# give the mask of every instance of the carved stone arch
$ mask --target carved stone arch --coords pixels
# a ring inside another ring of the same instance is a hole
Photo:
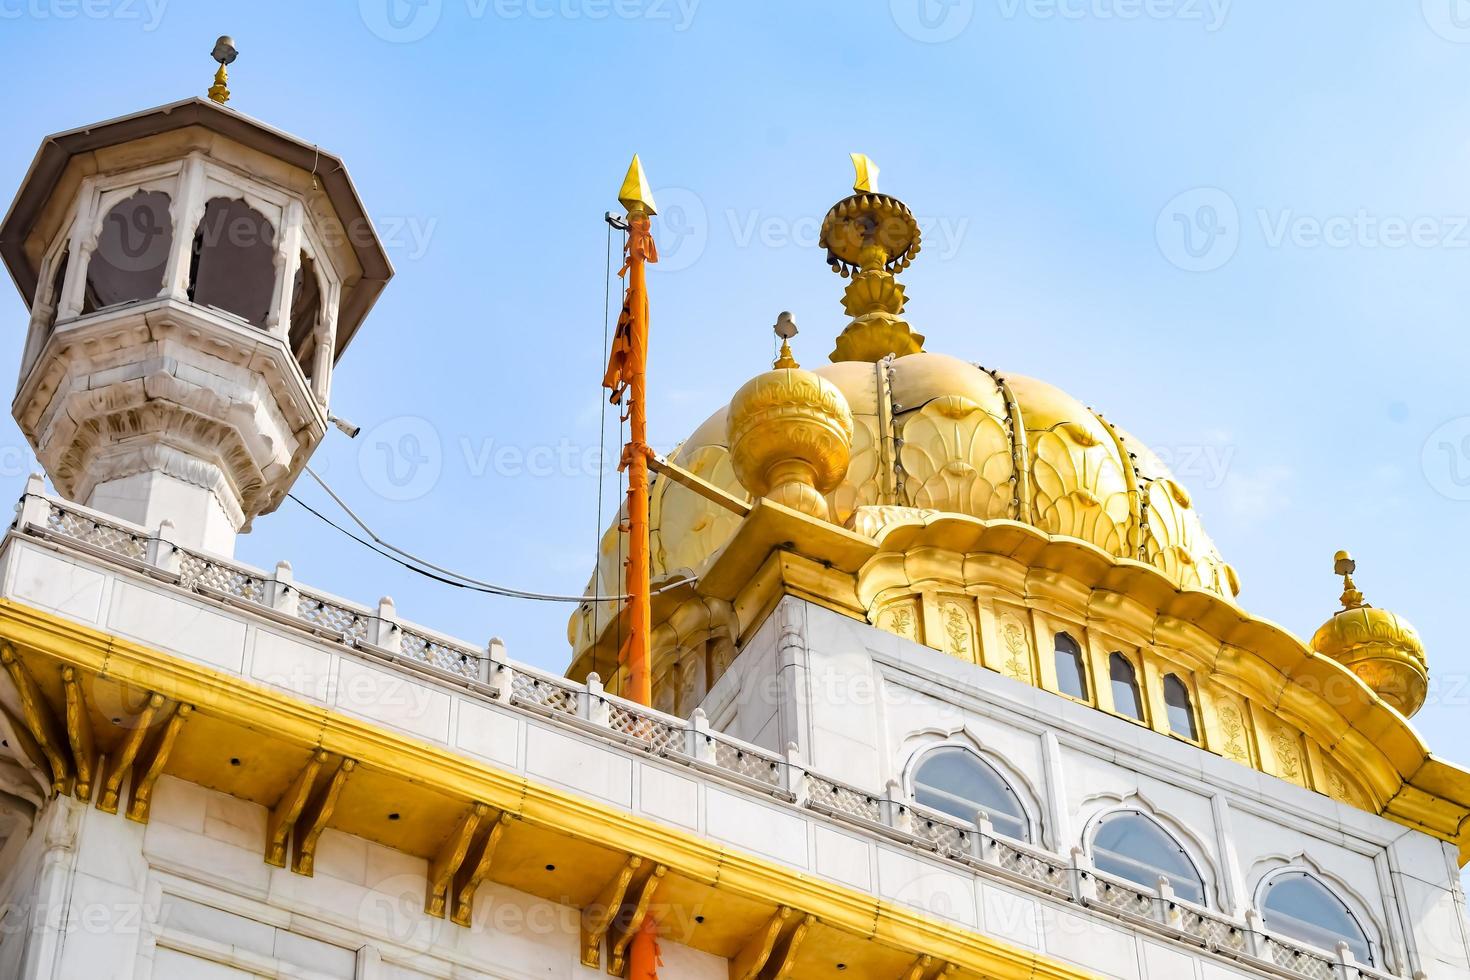
[[[1079,812],[1084,818],[1079,841],[1090,858],[1093,853],[1093,839],[1102,821],[1112,814],[1128,812],[1139,813],[1154,823],[1181,847],[1201,878],[1209,906],[1221,908],[1221,869],[1219,861],[1204,838],[1186,824],[1170,815],[1166,809],[1158,806],[1143,792],[1135,791],[1127,794],[1100,792],[1084,797]]]
[[[931,752],[945,748],[959,748],[971,753],[994,770],[1012,789],[1026,817],[1031,841],[1044,840],[1045,827],[1042,818],[1045,797],[1033,780],[1002,754],[988,748],[980,736],[968,725],[958,724],[953,726],[921,728],[909,733],[900,741],[899,760],[900,783],[905,793],[911,800],[915,793],[915,773],[922,759]]]
[[[1251,908],[1259,914],[1263,911],[1265,893],[1272,880],[1287,874],[1304,873],[1316,879],[1336,897],[1342,901],[1366,935],[1376,960],[1382,961],[1387,955],[1387,947],[1383,941],[1386,934],[1383,914],[1374,912],[1382,903],[1376,904],[1304,850],[1291,855],[1279,853],[1261,856],[1254,861],[1247,876]]]

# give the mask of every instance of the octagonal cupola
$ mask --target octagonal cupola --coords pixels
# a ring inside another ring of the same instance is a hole
[[[390,275],[392,268],[340,160],[316,146],[268,127],[212,100],[192,99],[45,138],[0,231],[0,252],[31,312],[13,414],[60,494],[152,529],[167,518],[179,543],[227,554],[254,517],[276,508],[327,430],[333,368]]]

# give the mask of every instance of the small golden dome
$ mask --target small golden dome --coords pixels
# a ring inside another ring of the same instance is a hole
[[[836,385],[814,373],[800,369],[783,337],[782,350],[773,370],[751,379],[735,395],[728,408],[726,434],[735,476],[747,491],[824,520],[832,519],[826,497],[846,476],[850,460],[854,425],[849,403]]]
[[[1428,674],[1426,657],[1421,639],[1412,625],[1392,612],[1372,607],[1364,602],[1351,577],[1356,565],[1346,551],[1335,555],[1335,571],[1344,578],[1343,608],[1317,631],[1311,642],[1313,650],[1336,661],[1350,670],[1381,698],[1407,717],[1414,715],[1423,705],[1427,695]]]

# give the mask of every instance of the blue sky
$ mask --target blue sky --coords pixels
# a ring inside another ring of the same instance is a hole
[[[186,4],[175,0],[0,0],[0,39],[13,94],[1,106],[0,187],[15,188],[44,134],[200,93],[209,85],[214,36],[233,33],[242,52],[231,78],[236,108],[340,153],[387,242],[398,273],[338,370],[333,407],[365,428],[356,443],[333,434],[316,458],[327,478],[385,535],[444,564],[524,588],[580,592],[595,548],[606,211],[632,151],[640,151],[662,206],[665,261],[653,276],[652,440],[669,448],[768,363],[774,314],[789,308],[802,327],[797,356],[820,363],[841,326],[840,288],[814,245],[816,222],[851,185],[848,151],[866,151],[883,167],[882,188],[904,198],[926,222],[925,251],[907,275],[910,319],[935,349],[1063,386],[1171,459],[1243,582],[1243,605],[1307,637],[1337,607],[1332,552],[1352,548],[1368,600],[1403,613],[1422,630],[1436,680],[1433,701],[1415,721],[1442,753],[1470,763],[1463,741],[1470,672],[1463,611],[1470,524],[1470,406],[1465,309],[1470,288],[1470,13],[1444,0],[1405,3],[1213,0],[805,0],[785,3],[702,0],[387,0]],[[557,670],[566,664],[565,608],[475,596],[411,577],[286,505],[240,541],[239,556],[264,567],[289,557],[300,580],[366,603],[391,593],[403,615],[476,642],[501,634],[517,658]],[[17,493],[33,461],[9,419],[0,432],[0,468]],[[3,300],[14,329],[0,356],[17,363],[27,314],[15,296]]]

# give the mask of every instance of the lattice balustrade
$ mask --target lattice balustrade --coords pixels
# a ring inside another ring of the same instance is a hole
[[[141,561],[147,557],[148,537],[122,527],[62,508],[52,504],[47,515],[47,528],[54,533],[67,536],[92,546],[123,557]]]
[[[341,634],[346,639],[365,642],[368,638],[371,613],[360,611],[302,592],[299,599],[298,614],[299,618],[321,629]]]
[[[181,559],[179,584],[183,587],[193,589],[208,589],[254,603],[267,602],[266,581],[239,569],[213,562],[198,555],[184,552]]]
[[[808,799],[812,805],[825,808],[833,812],[877,823],[883,822],[882,801],[876,797],[856,789],[808,774]]]
[[[715,736],[714,743],[714,761],[717,766],[749,779],[774,787],[779,787],[782,783],[781,768],[783,764],[779,759],[754,751],[749,746],[737,746]]]
[[[997,862],[999,866],[1012,873],[1057,889],[1066,889],[1069,885],[1070,867],[1060,862],[1034,853],[1001,840],[992,838]]]
[[[635,739],[645,744],[650,751],[662,756],[686,753],[686,729],[630,709],[618,703],[608,702],[608,724],[612,730]]]
[[[512,681],[512,699],[514,703],[538,708],[555,713],[571,715],[578,715],[577,692],[549,681],[518,670],[514,675]]]
[[[401,656],[463,677],[474,678],[479,676],[480,653],[439,641],[409,629],[401,629],[399,651]]]
[[[1313,980],[1335,980],[1337,975],[1336,961],[1329,956],[1284,943],[1274,938],[1266,937],[1264,943],[1267,954],[1271,961],[1280,967]]]
[[[1098,878],[1097,883],[1097,901],[1103,905],[1134,916],[1153,918],[1155,913],[1155,895]]]
[[[1210,915],[1194,909],[1176,906],[1179,913],[1179,927],[1182,932],[1203,942],[1210,948],[1237,953],[1248,952],[1249,945],[1247,933],[1240,927],[1225,919]]]
[[[971,837],[976,832],[942,820],[916,816],[913,822],[913,833],[919,838],[933,845],[937,853],[944,856],[959,859],[969,856],[971,852]]]

